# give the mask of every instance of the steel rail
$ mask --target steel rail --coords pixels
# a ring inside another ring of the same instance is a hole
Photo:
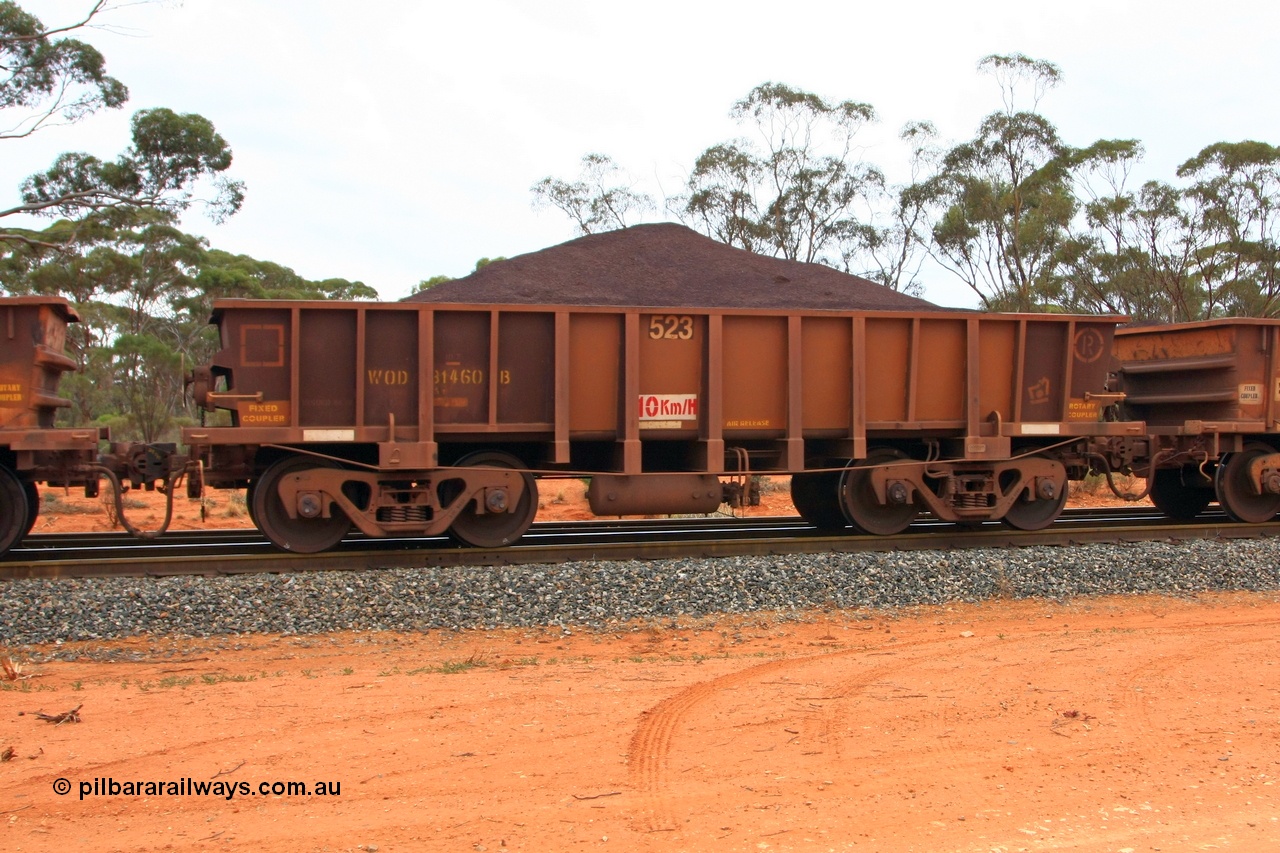
[[[992,548],[1154,540],[1231,539],[1280,535],[1280,520],[1265,524],[1238,524],[1215,510],[1190,523],[1172,523],[1151,508],[1072,509],[1047,530],[1031,532],[1013,530],[995,522],[966,529],[924,517],[903,534],[885,537],[822,533],[795,517],[588,521],[537,523],[518,545],[501,549],[462,548],[443,538],[405,540],[352,537],[331,552],[303,555],[278,552],[255,530],[183,531],[142,543],[122,534],[50,534],[29,536],[0,566],[0,580],[24,578],[82,578],[124,576],[218,575],[434,567],[481,567],[578,561],[728,557],[832,552],[843,553]]]

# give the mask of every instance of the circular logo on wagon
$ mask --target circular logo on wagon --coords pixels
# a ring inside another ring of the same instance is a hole
[[[1089,363],[1097,360],[1103,355],[1105,348],[1103,336],[1096,328],[1086,328],[1077,332],[1074,339],[1074,352],[1076,359],[1084,363]]]

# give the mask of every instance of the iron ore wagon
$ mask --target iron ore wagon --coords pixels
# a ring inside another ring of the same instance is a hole
[[[247,487],[251,517],[276,546],[305,553],[329,549],[353,526],[371,536],[449,534],[465,544],[489,548],[513,543],[528,529],[538,508],[537,480],[546,477],[588,477],[592,511],[602,515],[704,513],[741,498],[749,474],[791,474],[793,500],[804,518],[819,526],[886,535],[900,531],[922,510],[956,523],[1001,519],[1014,527],[1038,530],[1062,510],[1069,480],[1087,474],[1098,448],[1143,434],[1143,424],[1105,420],[1107,374],[1117,318],[1052,315],[996,315],[942,311],[853,311],[222,300],[211,318],[220,328],[222,350],[194,375],[194,399],[207,411],[228,410],[232,425],[184,429],[183,440],[210,486]]]

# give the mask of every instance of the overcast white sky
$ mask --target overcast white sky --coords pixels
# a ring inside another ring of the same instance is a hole
[[[974,67],[987,54],[1019,52],[1058,63],[1066,78],[1040,105],[1069,143],[1083,145],[1101,138],[1139,138],[1148,150],[1142,176],[1173,181],[1175,167],[1212,142],[1254,139],[1280,144],[1280,50],[1276,49],[1280,5],[1273,2],[1094,2],[814,2],[810,0],[610,3],[591,0],[410,2],[403,0],[187,0],[119,7],[84,37],[105,52],[109,70],[132,90],[125,109],[5,144],[0,167],[0,206],[16,201],[19,182],[69,149],[113,157],[128,144],[128,117],[139,108],[162,106],[209,117],[235,150],[234,175],[248,184],[245,208],[222,226],[191,216],[185,226],[222,249],[284,264],[309,278],[343,277],[372,284],[386,300],[404,297],[419,280],[438,274],[465,276],[479,259],[532,252],[574,237],[569,221],[556,211],[533,212],[529,187],[544,175],[575,179],[583,153],[608,153],[654,196],[679,193],[682,178],[702,149],[742,133],[727,116],[731,105],[762,81],[782,82],[830,98],[871,103],[881,120],[861,137],[867,159],[904,181],[896,132],[907,120],[930,119],[948,142],[970,137],[983,116],[1000,107],[999,88]],[[69,22],[90,6],[89,0],[18,0],[48,25]],[[963,287],[939,271],[927,280],[926,298],[948,305],[973,305]]]

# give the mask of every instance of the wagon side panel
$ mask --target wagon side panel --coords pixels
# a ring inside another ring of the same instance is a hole
[[[852,334],[850,321],[843,318],[804,317],[802,321],[802,349],[801,358],[803,427],[806,436],[819,436],[827,434],[842,435],[849,430],[851,423],[852,367],[851,357]]]
[[[623,316],[617,313],[592,313],[574,312],[569,319],[568,363],[569,427],[571,437],[586,440],[616,440],[620,438],[622,414],[620,400],[622,382]]]
[[[1020,389],[1020,421],[1048,424],[1064,420],[1063,400],[1064,386],[1067,376],[1068,330],[1066,323],[1059,321],[1031,321],[1026,324],[1025,331],[1027,341],[1021,366],[1023,377]]]
[[[918,334],[912,344],[916,351],[926,355],[927,363],[919,372],[919,379],[913,404],[916,415],[912,420],[935,423],[941,425],[960,425],[965,421],[967,368],[969,362],[966,320],[958,318],[927,318],[920,321]]]
[[[497,424],[503,429],[542,433],[550,431],[555,415],[556,339],[555,314],[550,312],[501,312],[498,316],[498,349],[495,367]]]
[[[852,404],[861,407],[863,419],[874,424],[903,424],[917,419],[916,398],[920,379],[917,362],[919,321],[908,318],[882,318],[872,317],[865,320],[865,337],[857,351],[846,350],[847,356],[865,376],[865,391]]]
[[[489,395],[490,313],[478,311],[439,311],[434,312],[434,362],[433,391],[436,428],[443,433],[455,425],[477,426],[489,423]]]
[[[420,418],[421,359],[419,348],[419,310],[399,311],[373,311],[365,313],[364,355],[358,380],[363,390],[362,425],[395,427],[397,439],[415,438]]]
[[[212,360],[213,376],[210,396],[214,404],[231,409],[233,426],[248,429],[287,429],[297,426],[297,394],[294,385],[293,367],[295,363],[294,338],[295,311],[286,305],[246,307],[231,306],[217,312],[214,317],[220,329],[222,349]]]
[[[723,405],[721,421],[724,439],[765,439],[782,437],[787,431],[789,390],[788,321],[785,316],[726,316],[723,321]]]
[[[298,423],[302,427],[325,427],[352,428],[356,425],[357,363],[358,341],[357,311],[353,309],[320,308],[301,310],[299,331],[300,353],[298,377],[300,395]]]

